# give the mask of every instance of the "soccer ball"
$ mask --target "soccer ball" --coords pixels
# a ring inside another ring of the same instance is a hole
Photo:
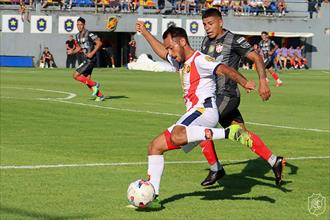
[[[155,191],[153,185],[148,181],[144,181],[146,180],[139,179],[129,185],[127,192],[127,196],[129,203],[136,207],[141,208],[147,208],[153,200],[155,196]]]

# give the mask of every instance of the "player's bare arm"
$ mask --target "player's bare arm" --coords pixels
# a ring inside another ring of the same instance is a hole
[[[155,53],[161,58],[165,60],[167,59],[167,55],[168,53],[166,49],[163,44],[159,41],[146,29],[145,24],[143,21],[137,21],[136,24],[136,31],[143,35],[143,36],[147,41],[150,45]]]
[[[217,67],[216,72],[217,75],[226,75],[230,78],[235,81],[239,84],[248,92],[255,90],[256,86],[254,81],[250,80],[248,80],[240,73],[234,69],[226,65],[222,64]]]
[[[263,60],[261,56],[259,55],[254,51],[248,53],[247,58],[253,62],[256,66],[256,70],[258,74],[259,78],[259,91],[258,89],[259,95],[263,101],[267,101],[270,97],[271,96],[271,92],[269,88],[268,84],[266,80],[266,74]]]
[[[95,41],[95,48],[90,52],[86,54],[87,59],[88,58],[92,58],[96,53],[100,48],[101,50],[102,44],[102,43],[100,39],[101,38],[97,38]]]

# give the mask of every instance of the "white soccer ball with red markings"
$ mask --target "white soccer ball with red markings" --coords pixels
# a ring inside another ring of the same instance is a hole
[[[155,196],[155,191],[153,185],[148,181],[144,181],[146,180],[139,179],[129,185],[127,192],[127,195],[129,203],[136,207],[141,208],[147,208],[153,200]]]

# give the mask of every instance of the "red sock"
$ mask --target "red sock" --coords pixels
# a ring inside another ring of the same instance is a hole
[[[88,86],[95,86],[96,83],[90,79],[86,77],[83,75],[77,75],[79,76],[75,77],[75,79],[87,85]]]
[[[253,142],[251,150],[261,157],[262,158],[267,161],[270,157],[271,157],[272,153],[260,138],[255,134],[249,131],[249,133]]]
[[[215,164],[218,160],[217,155],[215,151],[214,142],[211,140],[207,140],[200,143],[200,147],[202,148],[202,151],[209,164],[211,165]]]
[[[278,74],[274,71],[272,70],[270,70],[270,72],[275,81],[277,81],[279,78]]]

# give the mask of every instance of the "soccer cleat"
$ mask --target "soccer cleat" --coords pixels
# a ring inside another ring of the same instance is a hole
[[[101,102],[99,101],[105,101],[105,96],[99,96],[101,97],[96,97],[95,101]]]
[[[221,170],[215,171],[210,170],[208,175],[201,184],[203,186],[208,186],[212,185],[220,179],[226,174],[224,169],[222,168]]]
[[[229,129],[229,132],[228,139],[235,141],[237,141],[246,146],[251,148],[253,143],[252,139],[250,137],[249,133],[240,127],[240,125],[236,124],[232,124],[234,125],[230,125],[227,129]]]
[[[99,90],[100,85],[97,81],[96,83],[92,88],[92,92],[93,90],[92,95],[92,96],[96,96]]]
[[[161,203],[161,201],[157,195],[148,207],[150,209],[161,209],[163,207]]]
[[[275,179],[276,185],[280,185],[282,181],[283,176],[283,172],[286,162],[284,158],[280,156],[279,155],[276,159],[276,161],[273,167],[272,168],[273,171],[275,175]]]
[[[276,82],[276,87],[279,87],[283,85],[283,82],[279,80],[280,81]]]

